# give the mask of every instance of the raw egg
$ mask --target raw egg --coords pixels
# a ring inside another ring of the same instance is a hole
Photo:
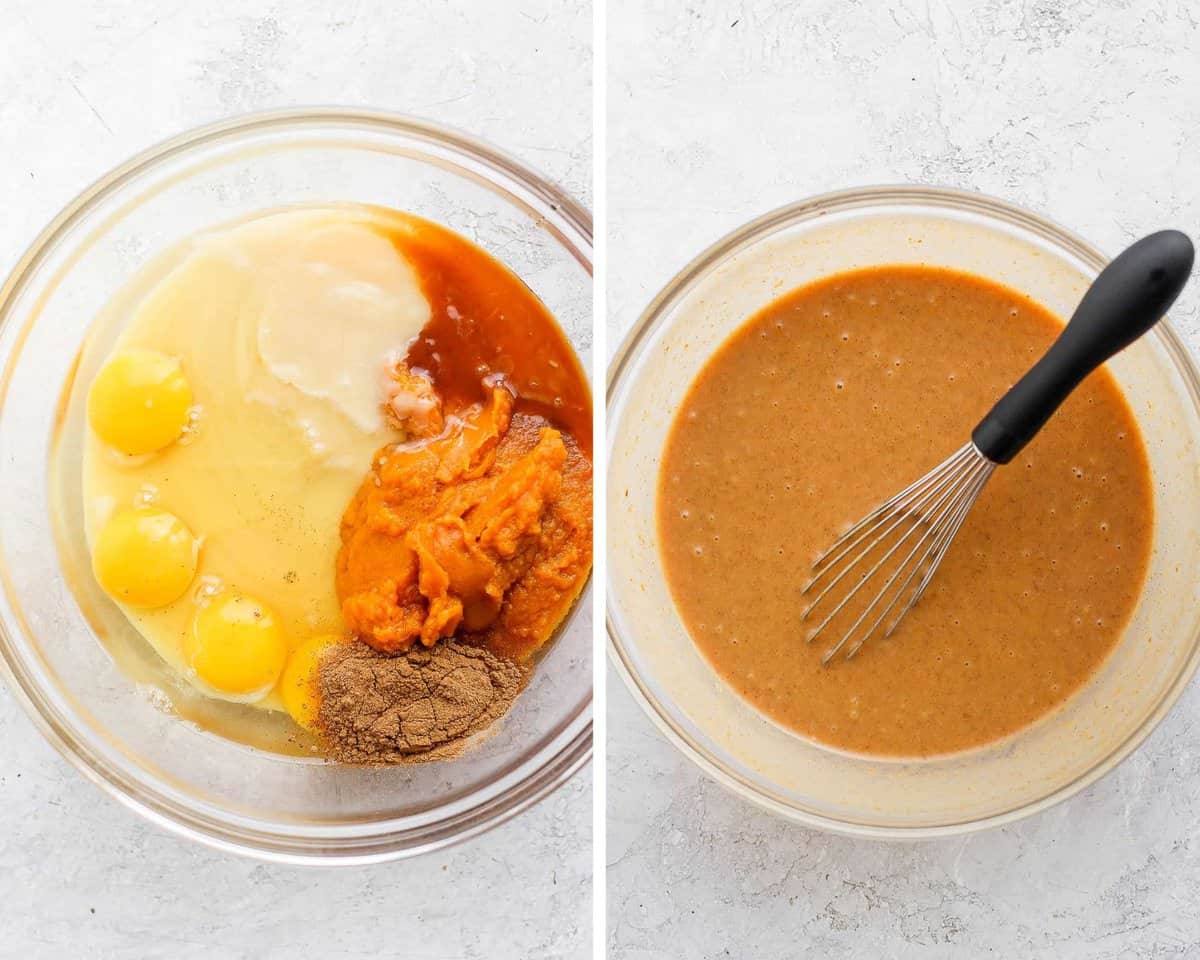
[[[318,720],[320,699],[319,668],[321,655],[326,648],[339,642],[341,638],[334,635],[323,635],[308,639],[293,651],[287,662],[279,682],[278,692],[289,714],[301,726],[310,730],[315,729]]]
[[[266,695],[275,685],[284,667],[288,652],[284,632],[274,612],[262,602],[238,592],[224,592],[200,607],[194,617],[192,630],[184,635],[183,658],[204,686],[229,699],[253,701]]]
[[[196,572],[199,543],[187,526],[174,514],[158,509],[127,509],[115,513],[102,528],[94,544],[93,565],[96,578],[105,591],[117,601],[139,608],[156,608],[172,603],[186,591]]]
[[[102,440],[123,453],[130,455],[145,455],[164,448],[178,439],[187,425],[192,401],[191,389],[178,359],[156,351],[143,349],[128,349],[119,353],[104,366],[91,385],[87,405],[89,422]]]

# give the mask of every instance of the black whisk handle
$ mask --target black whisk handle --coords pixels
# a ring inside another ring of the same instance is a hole
[[[1195,256],[1192,243],[1182,232],[1167,230],[1152,234],[1133,244],[1107,265],[1088,289],[1065,329],[1044,356],[1008,391],[975,428],[971,437],[978,450],[995,463],[1006,464],[1029,442],[1086,375],[1141,336],[1159,321],[1177,298],[1189,277]]]

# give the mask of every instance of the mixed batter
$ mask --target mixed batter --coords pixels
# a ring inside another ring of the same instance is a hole
[[[668,438],[659,479],[658,520],[664,566],[679,612],[697,646],[724,680],[764,715],[798,733],[847,752],[922,757],[976,747],[1017,731],[1058,707],[1096,671],[1122,634],[1141,592],[1151,547],[1153,504],[1149,463],[1133,416],[1112,376],[1103,368],[1087,378],[1026,450],[992,477],[925,594],[891,639],[874,638],[851,660],[820,661],[838,633],[836,620],[813,644],[805,641],[814,624],[801,622],[811,563],[846,527],[958,448],[988,409],[1054,340],[1062,322],[1025,296],[981,278],[936,267],[890,266],[837,275],[794,291],[751,318],[710,360],[689,391]]]

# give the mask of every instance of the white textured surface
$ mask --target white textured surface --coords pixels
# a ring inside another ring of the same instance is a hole
[[[1188,2],[1001,2],[790,0],[685,5],[614,0],[609,13],[609,93],[610,343],[615,344],[670,274],[720,235],[774,206],[826,190],[879,182],[924,182],[979,190],[1031,207],[1070,227],[1111,253],[1142,233],[1167,225],[1200,234],[1200,16]],[[1068,803],[1016,826],[960,839],[920,844],[888,844],[831,837],[788,825],[744,804],[704,778],[649,723],[610,669],[609,696],[609,941],[613,960],[731,958],[1115,958],[1200,957],[1200,689],[1194,684],[1161,728],[1119,771]],[[1175,317],[1200,350],[1200,282],[1195,281]]]
[[[520,156],[590,204],[590,6],[577,0],[526,0],[465,4],[397,0],[188,2],[131,0],[5,0],[0,13],[0,270],[7,272],[33,235],[81,188],[135,151],[199,123],[250,110],[313,103],[359,104],[427,116],[478,134]],[[414,861],[338,872],[277,868],[207,851],[149,826],[86,783],[46,744],[6,691],[0,689],[0,958],[281,958],[301,955],[330,958],[400,955],[418,960],[577,958],[590,955],[590,770],[542,803],[481,839]]]

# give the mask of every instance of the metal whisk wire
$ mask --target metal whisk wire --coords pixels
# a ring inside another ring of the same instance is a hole
[[[846,658],[850,660],[887,619],[904,597],[908,598],[883,635],[889,637],[925,591],[970,510],[997,466],[1007,464],[1036,434],[1087,374],[1149,330],[1166,312],[1186,283],[1194,261],[1194,248],[1185,234],[1167,229],[1143,238],[1117,257],[1097,276],[1053,346],[995,405],[973,430],[970,441],[923,477],[905,488],[845,532],[813,565],[814,575],[801,592],[805,594],[824,581],[823,586],[801,615],[803,622],[851,572],[861,568],[882,544],[884,549],[809,636],[809,642],[819,635],[907,543],[913,542],[905,555],[882,574],[882,586],[822,661],[826,665],[849,643]],[[858,630],[879,610],[864,632]]]
[[[903,597],[909,600],[884,633],[889,637],[924,591],[970,509],[995,467],[970,441],[940,465],[877,508],[844,533],[813,563],[814,575],[802,591],[805,595],[817,584],[836,571],[800,616],[805,621],[840,582],[885,543],[891,542],[874,563],[842,597],[808,637],[813,641],[914,535],[924,529],[865,608],[823,659],[826,665],[847,644],[875,609],[892,596],[870,625],[846,652],[851,659],[887,618]],[[910,584],[923,571],[916,588],[909,593]],[[856,547],[872,536],[866,547],[854,553]],[[903,577],[898,590],[891,589]]]

